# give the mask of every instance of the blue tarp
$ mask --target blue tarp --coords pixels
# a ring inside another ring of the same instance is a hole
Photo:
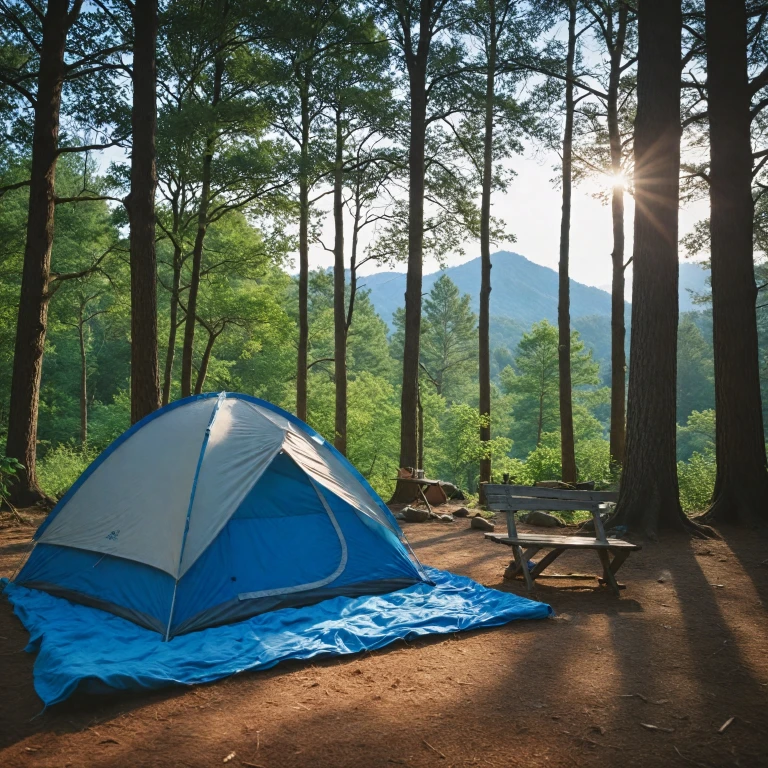
[[[542,619],[554,614],[549,605],[484,587],[467,578],[432,568],[424,568],[436,585],[419,584],[388,594],[355,598],[338,597],[308,607],[280,609],[234,624],[201,630],[163,642],[160,635],[111,614],[4,581],[5,593],[31,637],[26,651],[38,653],[34,667],[34,688],[46,706],[65,700],[77,689],[94,692],[157,688],[174,684],[193,684],[213,681],[241,671],[269,668],[287,659],[303,659],[353,653],[380,648],[396,640],[431,634],[447,634],[474,628],[498,626],[516,619]]]

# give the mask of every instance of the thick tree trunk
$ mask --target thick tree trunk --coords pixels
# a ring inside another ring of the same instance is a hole
[[[569,264],[571,203],[572,189],[572,151],[574,112],[574,88],[573,83],[576,40],[576,0],[569,0],[569,27],[566,69],[566,111],[563,141],[562,194],[562,209],[560,243],[559,278],[558,327],[559,396],[561,439],[562,480],[567,483],[575,483],[577,479],[576,473],[572,398]]]
[[[187,398],[192,392],[192,375],[196,321],[196,308],[199,291],[204,243],[208,225],[213,157],[217,136],[213,131],[207,138],[203,160],[201,192],[198,213],[198,226],[192,256],[192,268],[190,279],[182,352],[181,395]],[[215,60],[212,103],[214,111],[220,102],[224,67],[223,59],[219,57]]]
[[[83,315],[83,307],[81,304],[78,322],[78,331],[80,358],[81,367],[80,374],[80,438],[81,446],[87,446],[88,432],[87,387],[87,358],[85,338],[85,325]]]
[[[334,444],[337,450],[346,456],[347,450],[347,367],[346,359],[347,345],[347,336],[345,296],[345,277],[343,203],[343,151],[344,147],[342,117],[340,110],[336,116],[336,146],[334,170],[334,186],[333,203],[335,232],[334,249],[334,342],[335,396],[335,425]]]
[[[309,333],[308,310],[308,284],[309,264],[308,260],[309,238],[309,216],[310,212],[309,195],[309,151],[310,129],[308,86],[301,89],[301,131],[299,197],[299,291],[299,329],[297,371],[296,409],[297,415],[301,420],[307,421],[308,375],[308,339]]]
[[[411,103],[410,108],[408,259],[407,279],[406,277],[403,373],[401,401],[401,429],[399,462],[401,467],[416,467],[419,461],[418,448],[418,418],[420,335],[421,325],[425,170],[426,110],[426,54],[422,59],[412,64],[410,74]],[[413,497],[413,487],[399,482],[392,500],[410,501]]]
[[[496,23],[495,0],[489,0],[490,40],[487,65],[485,111],[483,169],[481,210],[481,281],[479,315],[479,412],[481,417],[480,440],[486,444],[491,440],[491,434],[490,317],[491,271],[492,267],[490,253],[490,218],[493,165],[494,92],[495,88],[497,28]],[[482,494],[483,483],[491,481],[492,468],[490,455],[484,455],[480,462],[479,480]]]
[[[201,361],[195,386],[194,393],[199,395],[202,391],[206,378],[212,352],[215,342],[219,334],[213,333],[209,330],[205,349]]]
[[[172,286],[170,301],[170,324],[165,362],[162,395],[162,406],[169,403],[173,377],[173,370],[175,355],[176,340],[179,323],[178,317],[182,260],[182,252],[178,243],[174,243],[173,271]]]
[[[628,6],[622,2],[619,7],[616,41],[606,41],[611,45],[607,113],[611,167],[614,179],[611,204],[613,232],[612,271],[611,346],[611,405],[610,428],[610,458],[612,467],[619,467],[623,464],[625,448],[626,416],[626,384],[625,319],[624,307],[625,273],[624,188],[622,172],[622,144],[618,113],[619,91],[622,61],[626,36]]]
[[[752,153],[750,134],[750,100],[747,61],[747,18],[744,0],[706,0],[706,19],[710,140],[711,260],[715,375],[717,472],[713,502],[705,518],[712,522],[742,524],[768,522],[768,482],[760,387],[755,303],[757,294],[754,276],[753,247],[753,204],[751,192]]]
[[[682,17],[680,0],[640,0],[638,11],[638,107],[635,125],[635,201],[632,321],[625,463],[617,508],[610,525],[618,525],[655,539],[660,528],[683,530],[696,528],[682,512],[679,501],[676,456],[676,342],[678,318],[678,224],[680,145],[680,58]]]
[[[155,242],[155,193],[157,181],[155,156],[156,114],[156,45],[158,22],[157,0],[136,0],[132,11],[134,28],[131,190],[126,201],[130,224],[131,305],[131,423],[135,423],[160,406],[157,311],[157,276]]]
[[[68,17],[68,0],[49,0],[44,17],[34,120],[27,231],[16,334],[10,398],[6,454],[18,460],[24,467],[11,486],[10,501],[16,506],[27,506],[47,500],[36,482],[36,450],[39,395],[47,322],[51,251],[54,231],[55,177],[57,157],[61,93],[65,72],[64,57],[67,34],[71,21]]]

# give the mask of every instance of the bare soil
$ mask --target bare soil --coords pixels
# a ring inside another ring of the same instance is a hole
[[[722,530],[723,540],[706,542],[671,535],[629,558],[619,575],[627,587],[619,600],[589,579],[541,579],[537,597],[552,604],[558,618],[396,644],[378,652],[308,663],[287,663],[265,672],[247,673],[213,684],[144,694],[99,696],[78,695],[40,715],[41,705],[33,690],[33,656],[21,652],[28,637],[6,600],[0,598],[0,767],[67,766],[203,766],[417,768],[473,766],[606,766],[768,766],[768,536],[761,532]],[[450,523],[403,524],[415,551],[424,563],[464,574],[490,587],[526,594],[522,582],[505,583],[501,576],[512,554],[506,547],[486,541],[465,519]],[[33,531],[6,520],[0,528],[0,575],[10,576]],[[564,554],[552,568],[558,573],[597,574],[598,559],[593,552]]]

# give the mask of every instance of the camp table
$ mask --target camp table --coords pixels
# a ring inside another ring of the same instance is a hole
[[[430,513],[432,513],[432,509],[424,493],[424,488],[440,484],[440,481],[431,479],[410,477],[399,477],[394,479],[398,482],[413,484],[417,485],[418,492],[427,508]]]
[[[619,539],[607,539],[600,514],[607,509],[607,503],[617,501],[618,493],[606,492],[492,484],[486,484],[485,489],[486,502],[490,509],[505,513],[507,524],[507,534],[486,533],[485,538],[511,546],[514,553],[514,559],[505,573],[505,578],[514,578],[522,573],[529,591],[534,591],[534,580],[558,557],[568,549],[592,549],[596,551],[602,565],[603,575],[599,582],[607,583],[618,596],[620,587],[615,577],[618,570],[630,554],[641,549],[639,545]],[[525,510],[566,511],[586,510],[592,512],[596,537],[548,534],[518,534],[515,521],[515,513]],[[529,571],[528,561],[541,550],[551,550]]]

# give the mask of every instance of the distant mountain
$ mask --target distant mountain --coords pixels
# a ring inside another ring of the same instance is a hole
[[[557,317],[558,291],[558,276],[556,271],[537,264],[516,253],[500,252],[493,255],[491,306],[491,316],[513,319],[527,328],[533,323],[545,319],[555,322]],[[397,308],[403,306],[406,281],[405,273],[393,272],[381,272],[361,278],[362,284],[371,291],[371,299],[378,313],[391,327],[392,315]],[[423,291],[427,293],[444,271],[456,284],[461,292],[471,294],[473,311],[479,310],[480,258],[424,276]],[[594,314],[610,316],[611,298],[605,291],[571,280],[571,317]]]
[[[558,299],[558,276],[556,270],[534,263],[518,253],[502,251],[493,255],[491,306],[491,346],[514,350],[522,335],[535,322],[545,319],[556,324]],[[570,280],[572,328],[579,331],[587,345],[604,366],[610,358],[610,323],[611,297],[607,291]],[[406,273],[390,271],[372,274],[361,278],[361,286],[369,291],[374,308],[392,329],[392,314],[404,304]],[[470,294],[472,307],[475,312],[479,310],[480,258],[427,275],[423,279],[423,292],[427,293],[444,271],[455,282],[461,292]],[[680,267],[680,312],[702,309],[693,303],[691,293],[705,293],[708,273],[694,263],[682,263]],[[630,305],[625,302],[625,314],[629,325]]]

